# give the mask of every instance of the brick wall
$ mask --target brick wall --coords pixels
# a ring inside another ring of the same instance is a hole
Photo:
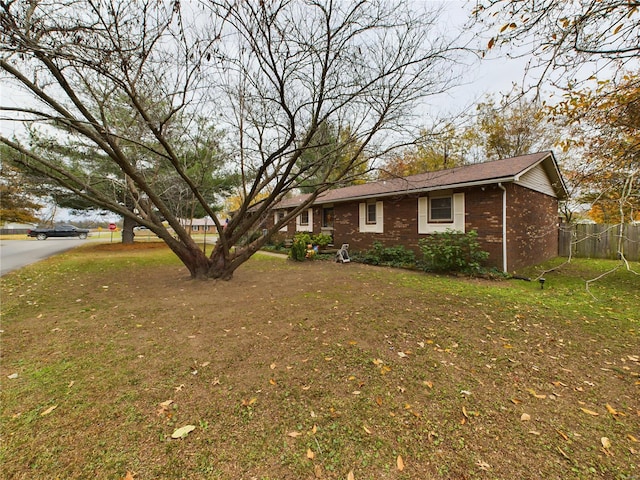
[[[359,202],[337,204],[333,207],[335,212],[334,233],[334,244],[338,246],[349,242],[351,251],[360,251],[371,248],[376,241],[391,246],[402,245],[417,252],[418,248],[417,220],[417,196],[397,198],[384,198],[383,212],[384,226],[384,233],[359,233]]]
[[[509,271],[536,264],[558,255],[558,203],[557,199],[514,184],[508,184],[507,216],[508,254],[508,265]]]
[[[510,271],[529,265],[539,263],[558,254],[557,199],[513,184],[507,184],[508,266]],[[359,201],[334,204],[334,245],[338,247],[347,242],[353,252],[369,249],[377,241],[389,246],[403,245],[420,256],[418,241],[428,235],[418,235],[417,196],[383,198],[384,233],[359,233]],[[502,250],[502,190],[496,186],[469,188],[462,190],[465,194],[465,231],[477,230],[481,248],[489,253],[487,266],[503,269]],[[323,207],[316,205],[313,209],[313,233],[321,233]],[[291,221],[286,234],[276,234],[292,238],[295,233],[295,221]],[[268,220],[272,225],[273,215]]]
[[[466,215],[465,228],[467,232],[474,230],[478,231],[478,239],[482,250],[487,251],[490,255],[485,265],[502,270],[503,265],[502,228],[502,199],[503,191],[496,185],[480,187],[465,190],[465,211]]]

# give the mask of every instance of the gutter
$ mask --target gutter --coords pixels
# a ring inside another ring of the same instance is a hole
[[[497,186],[503,191],[502,200],[502,240],[503,270],[505,273],[508,271],[507,264],[507,216],[506,212],[507,202],[507,193],[506,189],[503,185],[502,182],[498,182]]]

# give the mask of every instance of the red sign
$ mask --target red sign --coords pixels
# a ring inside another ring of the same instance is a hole
[[[111,231],[115,231],[117,227],[115,223],[110,223],[109,226],[109,230]]]

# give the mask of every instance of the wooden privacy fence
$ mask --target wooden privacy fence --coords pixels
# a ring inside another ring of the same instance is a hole
[[[622,225],[598,224],[577,224],[575,225],[561,225],[559,232],[559,256],[569,257],[570,252],[573,257],[586,258],[598,258],[617,259],[620,239],[622,238],[622,250],[627,260],[632,261],[640,261],[640,225],[632,225],[626,224]]]

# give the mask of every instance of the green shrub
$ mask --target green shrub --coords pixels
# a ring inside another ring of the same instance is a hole
[[[374,242],[373,248],[362,252],[355,253],[352,257],[354,260],[362,263],[374,265],[383,265],[395,267],[403,267],[415,265],[415,255],[413,251],[407,249],[401,245],[389,247],[385,247],[379,242]]]
[[[307,245],[311,243],[311,236],[306,233],[297,233],[294,237],[293,242],[288,257],[296,261],[304,261],[306,257],[307,249]]]
[[[423,260],[420,265],[424,271],[443,272],[461,272],[473,274],[480,272],[484,261],[488,258],[489,254],[481,249],[477,237],[477,231],[471,231],[466,234],[455,230],[447,230],[446,232],[430,234],[428,238],[420,239],[419,245],[423,255]]]
[[[325,248],[331,243],[332,239],[333,238],[329,235],[321,233],[314,235],[312,238],[312,243],[313,245],[317,245],[320,249],[324,249]]]

